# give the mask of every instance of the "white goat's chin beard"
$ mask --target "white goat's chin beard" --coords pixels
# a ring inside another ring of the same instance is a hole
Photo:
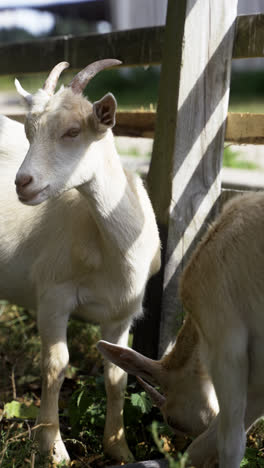
[[[19,201],[26,205],[28,205],[32,206],[40,204],[50,198],[50,192],[49,190],[50,186],[48,185],[42,189],[38,192],[33,193],[33,195],[27,197],[19,196],[18,194]]]

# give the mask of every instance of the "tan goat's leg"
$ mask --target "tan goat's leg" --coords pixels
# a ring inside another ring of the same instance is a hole
[[[43,297],[42,296],[38,312],[38,325],[42,343],[42,388],[40,412],[36,424],[43,425],[37,432],[36,437],[39,443],[40,451],[51,455],[54,463],[59,463],[64,462],[69,463],[70,459],[61,437],[59,425],[58,408],[58,402],[60,389],[63,382],[66,368],[68,363],[69,357],[67,345],[67,327],[69,315],[73,307],[72,298],[68,287],[62,286],[51,291]]]
[[[212,378],[219,404],[218,435],[219,468],[239,468],[244,454],[246,443],[245,418],[247,404],[248,374],[247,338],[245,329],[237,327],[235,331],[227,330],[222,338],[222,342],[218,344],[217,354],[211,363],[211,372]]]
[[[104,451],[116,460],[129,461],[133,460],[133,456],[128,447],[125,436],[123,417],[124,395],[127,382],[127,374],[121,369],[108,361],[105,361],[104,374],[107,399],[107,405],[106,420],[104,434]],[[126,323],[107,324],[102,327],[102,338],[110,342],[123,346],[127,346],[129,329],[130,323],[126,322]]]
[[[192,466],[199,468],[213,468],[219,464],[217,463],[218,457],[217,442],[218,424],[219,414],[212,422],[207,430],[193,441],[188,448],[187,452]],[[259,394],[255,393],[251,394],[249,392],[247,399],[247,406],[245,418],[245,426],[247,431],[256,421],[263,416],[264,412],[263,394],[261,390]]]
[[[189,454],[188,466],[194,466],[197,468],[213,468],[216,463],[218,458],[217,441],[217,434],[218,416],[211,422],[211,423],[208,429],[194,440],[190,445],[187,450],[188,456]]]

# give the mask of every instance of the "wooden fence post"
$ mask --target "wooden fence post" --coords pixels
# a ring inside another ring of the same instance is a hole
[[[161,272],[149,285],[147,296],[148,310],[145,321],[140,324],[135,337],[135,349],[152,357],[160,356],[170,349],[175,340],[175,335],[183,320],[183,312],[178,293],[179,278],[188,257],[209,217],[215,208],[221,189],[220,175],[225,127],[228,105],[232,53],[238,0],[168,0],[167,16],[154,143],[152,158],[147,181],[150,195],[157,218],[163,245],[163,267]]]

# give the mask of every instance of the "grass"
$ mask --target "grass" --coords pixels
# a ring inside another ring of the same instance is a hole
[[[0,377],[0,462],[1,468],[46,467],[47,461],[39,457],[34,440],[34,422],[40,404],[41,386],[39,373],[40,363],[40,344],[35,319],[30,312],[2,303],[0,318],[0,356],[2,367]],[[68,329],[68,338],[71,360],[62,389],[59,401],[61,429],[68,450],[76,468],[82,467],[101,468],[107,465],[113,464],[113,460],[106,458],[103,454],[102,442],[106,400],[103,379],[103,362],[95,346],[100,336],[98,327],[71,320]],[[126,394],[124,416],[128,442],[137,460],[156,458],[160,458],[160,453],[153,439],[151,428],[153,419],[158,421],[159,436],[166,441],[166,448],[176,454],[175,438],[164,424],[158,410],[154,406],[133,380],[129,385]],[[183,444],[178,441],[178,450],[182,450]]]
[[[0,464],[1,468],[46,468],[52,464],[39,455],[34,439],[34,420],[40,404],[40,386],[39,367],[40,363],[39,342],[34,315],[19,308],[0,303],[0,343],[2,368],[0,378]],[[102,358],[98,353],[95,345],[100,336],[97,327],[70,320],[68,332],[71,361],[61,393],[59,401],[61,429],[66,446],[75,468],[102,468],[114,462],[103,455],[102,443],[106,400],[103,381]],[[124,414],[128,444],[137,460],[157,459],[164,455],[168,460],[170,468],[184,468],[186,464],[186,457],[181,455],[192,440],[176,437],[164,423],[158,409],[154,407],[146,394],[137,385],[136,381],[130,381],[126,394]],[[248,440],[248,447],[241,466],[251,468],[264,467],[264,419],[251,430]]]

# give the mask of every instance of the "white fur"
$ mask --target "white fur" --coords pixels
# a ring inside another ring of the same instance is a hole
[[[139,177],[123,171],[115,147],[111,128],[93,112],[93,106],[80,95],[76,95],[69,89],[62,89],[50,99],[42,89],[33,98],[33,105],[25,125],[28,143],[22,126],[4,117],[0,118],[0,170],[1,184],[0,207],[0,296],[22,306],[37,309],[39,330],[42,342],[42,368],[43,380],[41,405],[38,423],[47,423],[51,425],[39,431],[38,436],[41,450],[51,452],[56,463],[69,458],[60,436],[58,416],[58,397],[68,359],[66,332],[68,319],[72,315],[90,321],[95,321],[101,325],[103,338],[125,346],[131,321],[142,313],[142,301],[146,283],[149,277],[160,268],[160,249],[158,232],[153,211],[146,192]],[[104,439],[105,450],[117,459],[128,459],[131,455],[125,441],[122,415],[123,399],[126,377],[124,372],[107,363],[105,370],[105,378],[108,402]],[[78,128],[82,129],[77,137],[65,136],[69,129]],[[108,95],[102,105],[111,101],[111,113],[115,107],[113,97]],[[18,200],[14,183],[16,177],[17,192],[24,204]],[[25,185],[24,181],[30,177],[31,182]]]

